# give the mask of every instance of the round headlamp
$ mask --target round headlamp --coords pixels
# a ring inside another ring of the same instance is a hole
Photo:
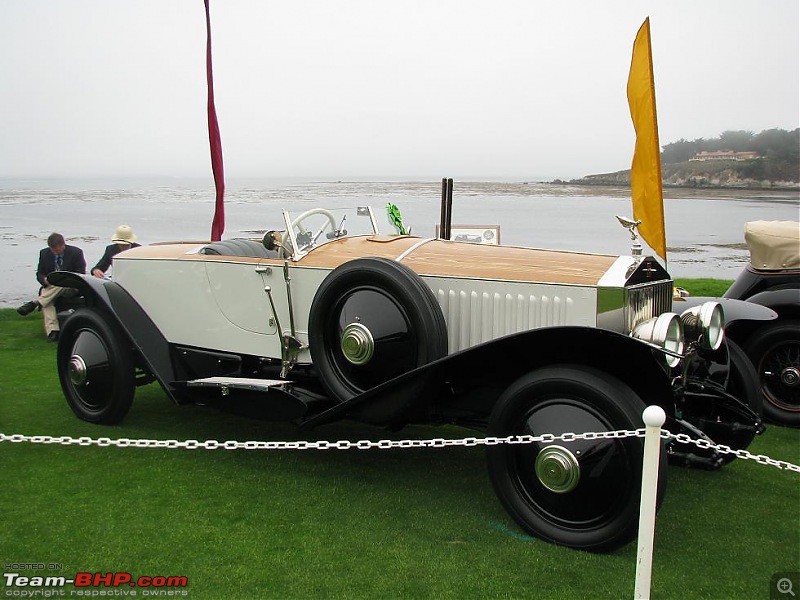
[[[697,343],[702,349],[715,351],[720,347],[724,339],[724,327],[725,323],[723,306],[716,302],[706,302],[698,306],[688,309],[682,313],[680,318],[688,340]]]
[[[655,318],[652,318],[639,324],[632,333],[632,337],[655,345],[675,354],[682,355],[684,348],[683,326],[677,314],[671,313],[665,313]],[[681,357],[665,353],[664,360],[669,367],[675,367],[680,363]]]

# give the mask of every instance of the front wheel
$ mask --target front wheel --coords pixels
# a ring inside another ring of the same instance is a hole
[[[60,334],[57,355],[58,374],[63,392],[71,409],[81,419],[93,423],[112,424],[121,421],[129,410],[133,400],[135,388],[135,371],[130,347],[119,328],[100,313],[90,309],[79,309],[68,319]]]
[[[529,533],[553,543],[590,551],[609,551],[633,540],[637,532],[643,453],[643,440],[629,437],[616,439],[587,439],[565,442],[490,446],[487,451],[490,477],[496,493],[511,516]],[[642,427],[643,402],[628,386],[615,378],[591,368],[575,366],[557,366],[533,371],[513,383],[500,397],[490,417],[488,432],[491,436],[555,434],[634,430]],[[659,504],[663,496],[666,473],[662,448],[658,495]]]
[[[764,416],[772,422],[792,427],[800,427],[800,320],[783,320],[762,328],[747,341],[745,350],[756,369],[764,402],[763,407]]]

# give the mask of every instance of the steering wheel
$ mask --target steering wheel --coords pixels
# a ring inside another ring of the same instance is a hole
[[[332,232],[337,230],[337,225],[335,217],[329,210],[321,208],[314,208],[304,212],[294,219],[291,224],[293,230],[296,227],[299,233],[296,237],[300,250],[305,250],[314,246],[316,241],[326,228],[329,226]],[[309,232],[302,224],[303,221],[312,216],[318,214],[323,215],[327,220],[316,233]]]

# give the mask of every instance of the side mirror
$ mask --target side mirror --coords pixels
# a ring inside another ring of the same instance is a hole
[[[262,243],[265,248],[270,251],[276,250],[277,248],[282,247],[281,241],[281,237],[279,231],[271,230],[266,232],[262,240]]]
[[[291,243],[288,239],[284,242],[283,234],[278,230],[271,230],[266,232],[262,240],[263,246],[269,251],[277,251],[280,258],[293,258],[293,252]]]

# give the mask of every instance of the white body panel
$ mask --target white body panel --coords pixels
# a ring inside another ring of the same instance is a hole
[[[431,287],[442,309],[448,332],[448,348],[451,353],[507,335],[535,328],[563,325],[575,325],[596,326],[596,289],[587,287],[454,278],[424,277],[424,281]]]
[[[146,259],[146,267],[137,259],[117,260],[115,267],[115,280],[131,294],[159,327],[165,338],[171,343],[235,353],[274,358],[281,357],[281,341],[265,288],[270,289],[283,334],[291,333],[287,288],[282,262],[268,259],[243,261],[235,259],[194,254],[177,259]],[[424,280],[432,290],[440,305],[447,325],[450,354],[516,332],[540,327],[562,325],[596,326],[596,290],[590,287],[476,279],[425,276]],[[331,269],[290,265],[289,270],[296,336],[304,345],[308,345],[308,323],[312,302],[316,291]],[[300,363],[310,362],[310,354],[306,348],[297,358]]]
[[[234,260],[210,260],[203,254],[190,259],[146,259],[146,268],[136,259],[115,261],[115,280],[131,294],[171,343],[243,354],[279,358],[281,354],[281,342],[265,288],[270,287],[280,324],[285,334],[290,332],[287,291],[282,266],[274,261],[243,262]],[[298,339],[307,345],[307,327],[311,301],[317,288],[329,270],[317,269],[290,268],[296,330]],[[300,354],[300,362],[310,362],[308,351]]]

